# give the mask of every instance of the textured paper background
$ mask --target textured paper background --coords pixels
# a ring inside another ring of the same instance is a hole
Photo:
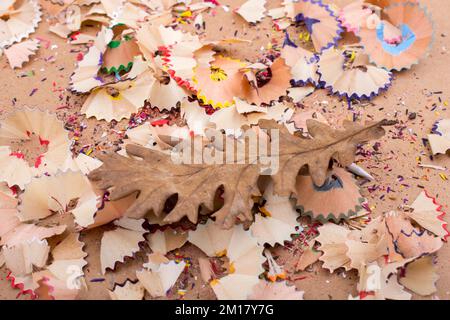
[[[360,164],[368,169],[377,180],[364,186],[363,190],[375,212],[379,213],[395,209],[405,201],[410,204],[421,191],[418,185],[423,186],[443,204],[446,211],[450,202],[449,181],[444,181],[439,175],[440,171],[419,168],[417,157],[421,157],[423,163],[450,167],[450,157],[445,155],[436,157],[433,163],[429,158],[430,151],[422,145],[422,138],[426,137],[435,121],[441,118],[450,117],[450,113],[445,105],[450,98],[449,74],[450,22],[448,18],[449,2],[440,0],[426,0],[422,2],[429,7],[436,25],[436,37],[431,56],[410,70],[396,75],[392,88],[386,93],[377,98],[369,105],[355,107],[363,120],[388,118],[399,120],[405,127],[403,139],[394,139],[398,132],[394,127],[381,141],[380,154]],[[0,117],[23,106],[32,106],[57,112],[61,120],[76,114],[85,98],[76,96],[64,91],[74,68],[78,51],[85,48],[70,45],[47,31],[49,27],[44,20],[31,38],[40,36],[51,41],[57,48],[41,48],[38,55],[21,70],[12,71],[3,55],[0,59]],[[252,45],[235,45],[229,54],[241,58],[255,59],[273,38],[281,40],[282,34],[273,31],[269,18],[251,29],[238,15],[224,12],[220,7],[215,17],[204,14],[208,39],[220,39],[235,36],[253,40]],[[145,254],[140,254],[133,260],[128,260],[126,264],[119,264],[115,273],[108,273],[104,282],[90,282],[94,279],[103,277],[99,270],[99,246],[102,233],[107,227],[83,233],[82,238],[86,243],[88,265],[85,269],[89,291],[80,295],[82,299],[108,299],[106,288],[112,288],[114,282],[120,283],[128,278],[135,279],[135,271],[145,260]],[[312,272],[304,272],[290,276],[294,278],[305,278],[294,283],[299,290],[305,290],[305,299],[346,299],[349,294],[356,294],[356,273],[341,273],[331,274],[321,269],[320,263],[315,265]],[[170,298],[180,298],[176,292],[178,287],[187,288],[186,299],[214,299],[213,291],[199,280],[197,258],[204,254],[190,244],[178,251],[192,260],[193,265],[187,274],[181,276]],[[321,111],[330,122],[337,125],[342,120],[351,116],[346,104],[320,90],[305,100],[305,109]],[[118,140],[114,130],[123,130],[126,126],[126,121],[113,126],[93,120],[87,120],[80,116],[78,120],[88,125],[80,140],[80,146],[97,142],[100,148],[113,149],[113,145],[105,145],[101,136],[105,131],[111,141]],[[438,291],[435,297],[442,299],[450,299],[450,247],[445,245],[438,255],[437,267],[440,278],[437,283]],[[19,291],[10,289],[4,268],[0,272],[0,299],[14,299]],[[395,191],[388,194],[383,190],[369,194],[366,187],[376,185],[385,189],[389,186]],[[244,0],[222,0],[220,4],[227,4],[234,8],[239,6]],[[408,120],[407,110],[418,114],[415,120]],[[31,70],[36,74],[31,77],[20,77]],[[278,1],[269,1],[269,8],[277,7]],[[66,222],[70,217],[53,217]],[[46,62],[52,57],[56,58],[54,62]],[[429,96],[429,92],[443,92]],[[405,180],[400,182],[398,176],[403,176]],[[30,96],[34,88],[39,89]],[[95,150],[94,156],[101,151]]]

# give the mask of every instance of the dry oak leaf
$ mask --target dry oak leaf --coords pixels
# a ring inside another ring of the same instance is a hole
[[[322,186],[325,182],[328,176],[328,167],[329,163],[332,158],[336,159],[343,167],[349,166],[354,162],[356,150],[358,145],[368,141],[380,138],[386,133],[382,126],[392,125],[394,122],[386,120],[365,125],[365,126],[349,121],[344,122],[344,130],[336,130],[325,124],[314,120],[307,120],[307,127],[312,139],[305,139],[289,134],[286,128],[272,122],[264,121],[260,121],[260,126],[265,129],[280,129],[279,162],[280,164],[278,173],[273,176],[275,183],[275,192],[282,196],[288,196],[292,194],[296,194],[296,184],[297,174],[303,166],[308,165],[310,174],[314,183],[318,186]]]
[[[124,157],[114,154],[104,159],[104,166],[92,172],[89,176],[92,180],[97,180],[100,187],[106,189],[113,187],[110,196],[111,200],[119,199],[136,191],[141,191],[138,199],[128,210],[125,215],[130,217],[139,218],[144,216],[152,208],[156,215],[160,214],[163,209],[167,199],[174,194],[178,193],[178,200],[176,206],[163,221],[171,223],[176,222],[186,215],[192,223],[197,223],[198,209],[199,205],[203,203],[209,208],[213,208],[213,202],[216,191],[223,184],[227,190],[225,197],[225,205],[215,215],[220,223],[231,228],[234,224],[234,216],[243,213],[247,213],[247,219],[251,220],[250,210],[252,203],[251,194],[256,193],[256,181],[259,175],[259,168],[254,165],[181,165],[174,163],[169,155],[134,145],[127,145],[126,149],[129,154],[143,159],[143,161]]]
[[[125,150],[131,155],[140,159],[122,157],[115,153],[102,157],[103,166],[89,174],[90,180],[97,181],[99,188],[110,189],[110,200],[117,200],[137,191],[141,192],[136,202],[126,211],[125,216],[140,218],[152,209],[156,215],[160,215],[168,198],[177,193],[178,197],[176,205],[166,217],[165,222],[174,223],[187,216],[193,223],[197,222],[199,205],[203,204],[211,209],[217,188],[225,186],[224,206],[214,214],[217,224],[229,229],[235,224],[237,215],[244,219],[252,221],[251,208],[253,204],[252,195],[259,195],[256,183],[261,173],[260,166],[254,161],[247,161],[243,164],[232,163],[220,164],[176,164],[169,155],[134,145],[128,145]],[[270,158],[279,160],[279,170],[273,177],[275,184],[275,193],[281,196],[289,196],[297,191],[295,187],[297,174],[303,166],[308,165],[311,176],[316,185],[323,185],[327,177],[329,162],[333,158],[339,161],[342,166],[347,166],[353,163],[357,146],[362,143],[382,137],[385,132],[382,127],[393,123],[386,120],[362,126],[351,122],[344,123],[345,130],[336,130],[314,120],[307,121],[308,131],[313,138],[307,139],[291,135],[286,127],[269,120],[260,120],[259,127],[267,130],[273,145],[279,140],[279,154],[273,152]],[[202,149],[210,154],[215,153],[215,160],[223,149],[216,148],[214,151]]]

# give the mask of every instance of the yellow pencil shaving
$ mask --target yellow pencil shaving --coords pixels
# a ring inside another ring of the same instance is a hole
[[[217,82],[226,80],[228,77],[228,76],[224,70],[218,67],[211,66],[210,68],[211,70],[210,79]]]
[[[187,11],[186,11],[180,14],[181,17],[190,17],[192,16],[192,12],[189,10]]]
[[[270,275],[272,276],[268,276],[268,278],[271,282],[275,282],[277,278],[275,275]]]
[[[279,274],[273,275],[268,275],[267,278],[272,282],[276,282],[278,278],[279,279],[284,280],[286,279],[286,275],[284,272]]]
[[[217,279],[213,279],[210,283],[211,286],[214,286],[220,283],[219,282]]]
[[[221,251],[220,251],[216,253],[216,257],[222,257],[226,255],[227,254],[227,250],[226,249]]]
[[[272,216],[271,214],[266,208],[262,207],[258,209],[260,210],[260,212],[264,214],[266,217],[270,217]]]
[[[356,51],[351,51],[350,62],[353,62],[355,60],[356,56]]]
[[[302,41],[309,42],[311,38],[311,35],[307,32],[306,31],[299,34],[299,39]]]

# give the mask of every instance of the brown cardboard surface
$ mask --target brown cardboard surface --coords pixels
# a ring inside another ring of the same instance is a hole
[[[442,155],[430,160],[430,151],[422,142],[436,120],[449,117],[450,86],[448,78],[450,72],[449,55],[450,43],[448,11],[450,3],[440,0],[422,0],[431,12],[435,23],[436,35],[431,55],[410,70],[395,74],[395,79],[391,88],[368,104],[353,106],[361,120],[382,119],[397,119],[404,128],[400,137],[399,127],[389,128],[389,132],[381,141],[379,153],[369,159],[361,158],[360,165],[368,170],[377,180],[363,185],[363,195],[367,197],[375,215],[396,209],[403,204],[410,204],[421,191],[423,187],[441,203],[447,212],[450,201],[450,181],[445,181],[438,173],[450,174],[448,170],[444,172],[418,167],[418,157],[425,164],[432,164],[450,168],[450,156]],[[85,51],[85,47],[68,45],[65,41],[48,32],[48,25],[44,20],[31,38],[39,36],[51,41],[49,49],[41,48],[36,56],[20,70],[11,70],[4,56],[0,58],[0,117],[4,118],[7,114],[24,106],[38,107],[44,110],[56,111],[60,119],[65,121],[72,115],[77,116],[77,122],[87,125],[74,150],[79,150],[82,146],[96,144],[94,156],[105,150],[114,150],[115,146],[110,141],[117,141],[119,137],[116,132],[126,128],[127,120],[116,124],[109,124],[91,119],[86,119],[78,113],[86,96],[77,96],[65,90],[76,63],[76,58],[80,50]],[[282,33],[274,31],[268,18],[261,23],[251,27],[235,14],[219,7],[214,10],[218,15],[203,14],[206,22],[206,38],[213,40],[236,37],[253,40],[251,44],[228,44],[229,54],[237,58],[255,60],[273,39],[282,42]],[[92,282],[102,277],[99,266],[99,251],[101,235],[108,227],[82,232],[82,239],[86,244],[88,266],[85,268],[88,290],[80,295],[80,299],[109,299],[107,289],[111,289],[115,283],[123,283],[127,278],[136,279],[135,272],[145,260],[145,252],[139,253],[135,259],[128,259],[125,264],[118,264],[115,273],[108,272],[103,282]],[[305,291],[305,299],[347,299],[349,294],[356,295],[357,273],[339,272],[332,274],[320,267],[321,263],[316,263],[311,270],[295,274],[289,274],[289,279],[296,279],[295,284],[299,290]],[[187,289],[186,299],[214,299],[214,293],[199,277],[197,258],[203,256],[201,251],[189,244],[176,252],[191,260],[192,264],[187,273],[183,274],[169,295],[170,299],[179,298],[178,289]],[[347,107],[347,103],[329,95],[322,89],[304,100],[305,109],[321,111],[332,124],[337,125],[344,119],[352,117],[352,113]],[[450,247],[446,243],[437,255],[437,270],[440,277],[437,283],[438,292],[431,298],[450,299]],[[0,299],[14,299],[19,291],[10,288],[4,267],[0,272]],[[233,9],[239,6],[244,0],[221,0],[221,4],[228,4]],[[297,258],[293,255],[277,259],[280,264],[289,264],[287,260]],[[269,1],[268,8],[274,8],[279,4],[279,0]],[[380,189],[369,194],[368,188],[378,185]],[[408,119],[409,113],[417,113],[415,120]],[[35,74],[29,77],[22,77],[31,71]],[[101,137],[106,131],[108,139]],[[387,187],[391,188],[392,192],[387,193]]]

